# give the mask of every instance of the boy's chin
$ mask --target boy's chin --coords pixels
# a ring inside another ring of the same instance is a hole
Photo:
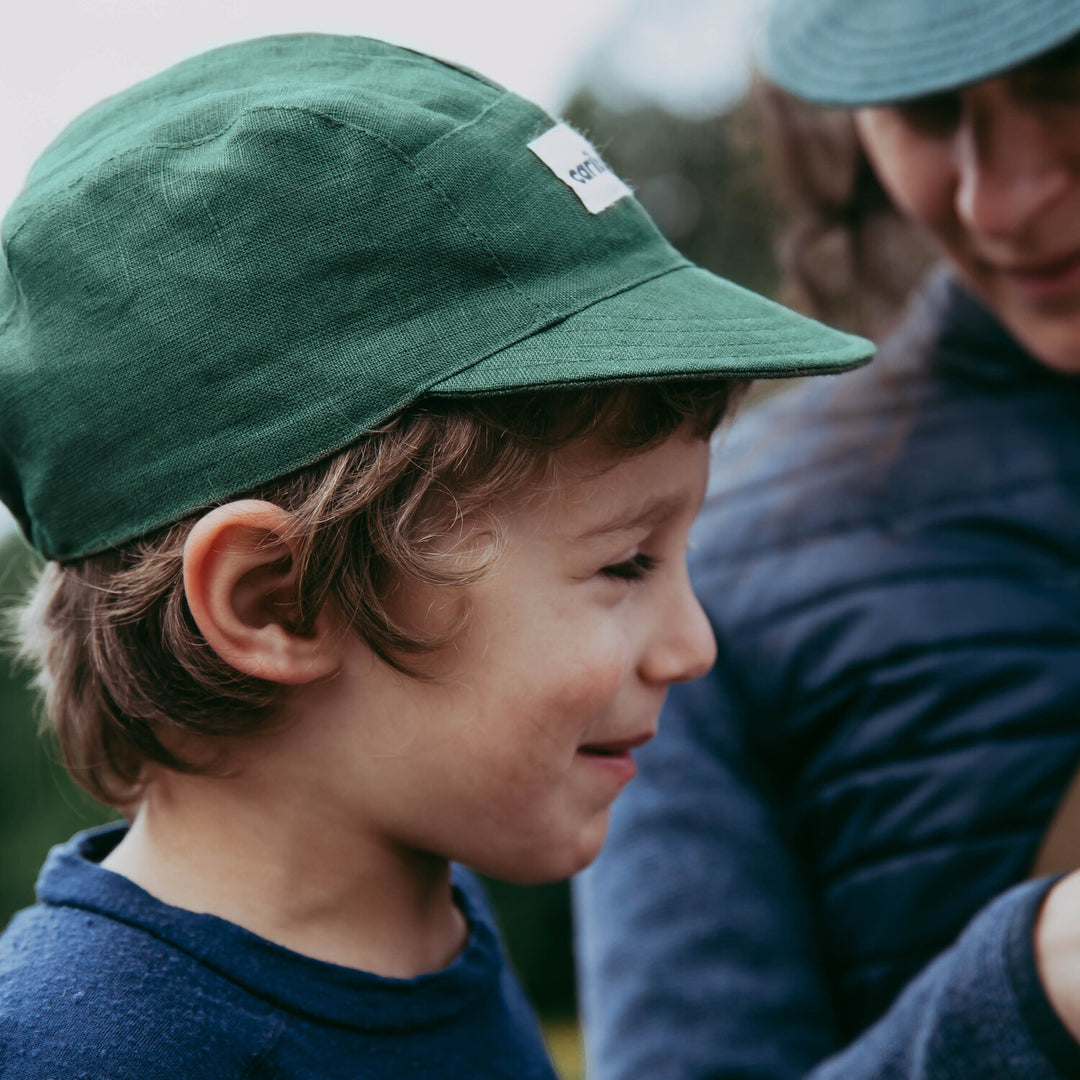
[[[534,849],[515,855],[470,864],[475,869],[487,876],[515,885],[541,885],[568,879],[589,865],[598,856],[606,837],[608,820],[605,812],[602,822],[593,825],[573,842],[568,842],[540,851]]]

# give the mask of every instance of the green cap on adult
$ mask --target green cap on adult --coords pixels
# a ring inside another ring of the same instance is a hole
[[[774,0],[760,62],[770,79],[796,96],[817,104],[855,107],[898,102],[945,91],[989,78],[1025,63],[1080,34],[1080,0]]]

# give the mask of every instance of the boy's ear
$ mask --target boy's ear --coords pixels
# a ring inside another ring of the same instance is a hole
[[[190,612],[208,644],[226,663],[243,673],[282,684],[304,684],[334,673],[341,665],[340,641],[328,613],[321,613],[311,633],[302,634],[293,629],[296,603],[294,553],[289,537],[293,519],[285,510],[267,501],[241,500],[225,504],[207,513],[193,527],[184,548],[184,588]]]

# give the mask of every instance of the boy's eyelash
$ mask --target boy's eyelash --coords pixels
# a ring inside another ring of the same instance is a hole
[[[632,558],[606,567],[600,571],[603,575],[620,580],[631,581],[641,580],[658,565],[660,559],[644,553],[639,553]]]

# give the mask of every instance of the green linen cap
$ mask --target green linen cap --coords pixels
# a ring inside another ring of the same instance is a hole
[[[1007,71],[1065,43],[1080,32],[1080,0],[774,0],[769,16],[760,60],[767,77],[798,97],[817,104],[853,107],[898,102],[958,88]]]
[[[867,360],[873,346],[797,315],[688,263],[663,239],[644,211],[584,139],[525,100],[467,70],[372,39],[299,34],[231,45],[189,60],[101,104],[73,123],[43,154],[3,224],[0,276],[0,493],[34,546],[49,559],[70,560],[110,548],[324,458],[423,395],[485,395],[527,388],[694,376],[758,377],[841,371]]]

